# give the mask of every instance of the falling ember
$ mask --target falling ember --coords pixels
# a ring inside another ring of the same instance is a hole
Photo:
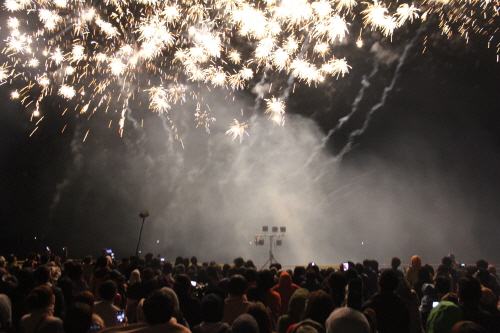
[[[85,142],[90,130],[91,129],[87,130],[87,131],[82,142]]]
[[[356,42],[357,47],[360,48],[363,46],[363,41],[361,37],[362,36],[359,36]]]
[[[31,137],[35,132],[38,128],[37,126],[30,134],[29,137]]]

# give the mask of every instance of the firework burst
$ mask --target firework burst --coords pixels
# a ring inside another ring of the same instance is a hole
[[[390,36],[400,27],[418,20],[427,20],[431,14],[439,17],[441,30],[449,36],[455,31],[468,38],[475,33],[495,38],[499,1],[483,0],[474,1],[452,0],[447,2],[425,1],[419,6],[409,3],[387,3],[380,1],[358,3],[353,0],[290,0],[257,2],[249,0],[185,0],[174,2],[163,0],[122,0],[92,1],[70,0],[5,0],[3,6],[9,17],[4,24],[9,35],[4,38],[3,52],[7,60],[0,68],[0,82],[24,82],[21,102],[29,108],[51,95],[58,95],[72,103],[77,114],[89,109],[111,111],[108,115],[117,115],[120,135],[127,126],[124,106],[134,109],[129,103],[146,91],[149,95],[149,109],[164,115],[174,108],[186,108],[186,90],[199,89],[227,91],[227,95],[254,87],[256,75],[278,73],[285,77],[291,74],[300,82],[317,85],[332,77],[336,79],[346,76],[351,68],[343,54],[336,54],[336,45],[347,41],[350,27],[360,17],[367,31],[379,31],[385,36]],[[284,125],[285,101],[273,97],[267,100],[271,121]],[[216,119],[197,109],[187,112],[198,127],[201,123],[205,128]],[[248,124],[235,121],[227,132],[241,141]],[[194,98],[201,98],[199,92],[189,94]],[[355,45],[363,46],[360,35]],[[277,89],[268,94],[284,94]]]

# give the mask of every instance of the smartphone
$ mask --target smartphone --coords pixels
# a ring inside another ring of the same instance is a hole
[[[98,331],[102,329],[101,325],[97,324],[91,324],[90,329],[90,330],[94,330]]]
[[[160,259],[162,263],[163,262],[165,261],[165,258],[162,258]]]
[[[197,282],[195,281],[191,281],[191,285],[194,287],[198,286],[197,285]]]
[[[118,323],[124,323],[125,321],[125,312],[123,311],[116,311],[116,316]]]
[[[110,249],[106,249],[106,253],[110,254],[114,252]]]
[[[466,264],[465,263],[461,263],[460,266],[460,267],[465,268],[466,266]]]
[[[434,301],[432,305],[433,307],[434,308],[438,306],[440,302],[438,301]]]
[[[50,251],[50,249],[47,245],[46,247],[46,250],[49,251]]]
[[[341,265],[343,265],[343,270],[346,271],[349,269],[349,263],[347,262],[345,262]]]

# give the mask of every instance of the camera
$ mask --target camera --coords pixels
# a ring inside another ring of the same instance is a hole
[[[125,321],[125,312],[123,311],[116,311],[116,318],[118,323],[124,323]]]

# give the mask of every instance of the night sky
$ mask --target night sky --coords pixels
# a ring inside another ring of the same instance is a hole
[[[482,257],[491,263],[500,263],[500,205],[500,69],[495,48],[487,48],[487,38],[477,36],[468,42],[457,34],[448,39],[437,30],[437,22],[414,23],[396,31],[392,40],[375,32],[366,33],[362,49],[353,46],[359,27],[353,26],[347,42],[338,44],[335,52],[347,58],[352,68],[346,76],[309,86],[296,80],[295,91],[288,100],[285,127],[274,126],[264,112],[264,102],[256,99],[257,88],[236,94],[236,102],[225,100],[226,92],[213,91],[205,97],[218,119],[210,128],[210,135],[192,122],[193,102],[188,100],[182,110],[180,133],[185,148],[176,139],[166,119],[136,102],[128,116],[123,137],[108,127],[107,115],[97,112],[91,119],[70,111],[63,115],[64,103],[59,97],[48,98],[42,106],[46,115],[38,130],[30,137],[34,127],[28,110],[8,97],[13,88],[10,84],[1,85],[0,136],[0,202],[3,219],[0,237],[0,255],[15,253],[21,257],[29,251],[40,251],[47,245],[57,254],[67,245],[71,257],[98,256],[102,247],[112,248],[118,258],[134,253],[142,220],[138,214],[147,208],[151,215],[146,219],[140,249],[171,260],[178,256],[196,256],[202,261],[230,262],[238,255],[262,265],[268,258],[269,244],[257,248],[252,241],[263,225],[288,227],[282,246],[273,250],[277,260],[286,265],[305,264],[311,260],[321,264],[337,264],[346,260],[360,261],[368,257],[388,264],[393,256],[399,256],[405,264],[417,253],[425,263],[437,264],[445,254],[454,253],[459,262],[473,263]],[[251,123],[241,144],[224,134],[233,119],[242,117]],[[266,83],[283,84],[288,77],[269,77]],[[350,151],[343,150],[350,142]]]

